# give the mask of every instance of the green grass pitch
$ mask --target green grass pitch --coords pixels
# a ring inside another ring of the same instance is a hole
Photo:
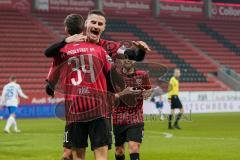
[[[240,160],[240,113],[220,113],[218,114],[200,114],[192,116],[192,121],[181,121],[182,130],[175,130],[169,131],[167,128],[167,121],[147,121],[145,124],[144,140],[141,149],[141,160]],[[62,152],[62,145],[64,122],[57,119],[24,119],[18,121],[19,128],[23,131],[19,134],[8,134],[0,133],[0,160],[59,160]],[[87,152],[87,160],[93,160],[93,154],[89,149]],[[109,153],[110,160],[114,160],[113,149]],[[0,120],[0,128],[3,129],[6,121]],[[126,153],[127,160],[129,160],[128,154]]]

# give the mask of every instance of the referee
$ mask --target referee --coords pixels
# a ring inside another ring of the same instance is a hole
[[[172,129],[176,128],[177,129],[181,129],[178,123],[181,118],[182,115],[184,111],[183,108],[182,104],[178,96],[179,94],[179,80],[178,80],[181,74],[179,67],[174,69],[174,74],[171,78],[169,82],[168,91],[168,101],[170,102],[171,108],[171,112],[168,118],[169,122],[168,125],[168,129]],[[175,109],[179,109],[180,111],[177,115],[174,123],[172,127],[172,123],[173,117],[175,113]]]

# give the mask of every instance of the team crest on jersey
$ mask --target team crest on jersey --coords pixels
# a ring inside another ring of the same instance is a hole
[[[138,86],[142,85],[142,79],[136,79],[136,82]]]

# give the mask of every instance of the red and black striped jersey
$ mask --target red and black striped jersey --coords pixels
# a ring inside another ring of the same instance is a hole
[[[96,44],[104,48],[107,53],[110,57],[112,57],[119,53],[123,53],[125,51],[121,49],[121,45],[122,46],[120,42],[110,41],[102,39],[100,39],[99,43]],[[54,69],[59,65],[61,60],[60,61],[60,56],[55,56],[54,58],[53,56],[53,61],[48,74],[46,80],[52,83],[53,87],[55,85],[55,81],[53,81],[57,79],[53,77],[55,76],[54,75],[53,72],[57,74]],[[61,52],[60,50],[59,52]],[[57,75],[56,76],[57,78]]]
[[[112,114],[113,120],[113,125],[125,125],[143,123],[143,98],[142,93],[138,95],[126,95],[121,97],[120,100],[119,104],[113,108]],[[151,86],[149,77],[147,72],[138,70],[134,74],[128,75],[122,73],[125,83],[127,87],[133,87],[137,89],[146,90],[151,89]]]
[[[58,90],[63,92],[65,96],[65,100],[69,103],[66,105],[67,121],[87,120],[91,118],[98,118],[95,116],[105,116],[106,111],[107,99],[107,89],[106,76],[109,71],[111,67],[109,55],[106,52],[101,46],[95,44],[84,42],[79,43],[65,45],[60,51],[60,56],[56,58],[54,63],[58,65],[54,68],[49,76],[50,83],[53,82]],[[90,116],[88,117],[82,117],[84,116]]]

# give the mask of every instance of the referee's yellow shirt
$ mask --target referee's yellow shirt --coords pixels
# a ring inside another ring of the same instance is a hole
[[[168,99],[172,99],[170,98],[174,95],[177,95],[178,97],[179,91],[179,80],[177,79],[173,76],[170,80],[169,83],[168,95]]]

